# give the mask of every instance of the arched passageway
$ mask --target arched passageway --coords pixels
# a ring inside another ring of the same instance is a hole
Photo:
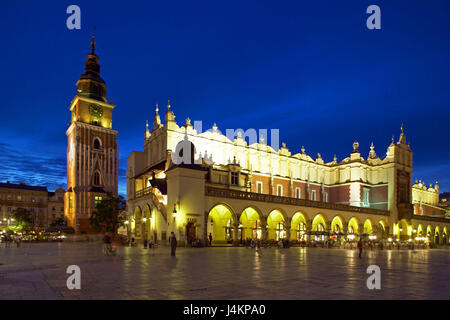
[[[275,210],[271,211],[267,219],[267,228],[268,226],[267,235],[267,239],[272,240],[277,240],[283,239],[287,237],[287,232],[285,223],[285,219],[282,212],[279,210]]]
[[[259,212],[252,207],[248,207],[241,213],[239,221],[240,223],[239,227],[238,240],[243,241],[254,238],[261,239],[263,238],[262,218]]]
[[[348,225],[347,236],[347,240],[350,241],[354,241],[358,240],[359,236],[359,221],[354,217],[352,217],[349,221]]]
[[[327,223],[325,217],[321,214],[317,214],[314,218],[312,223],[311,234],[311,240],[313,240],[317,242],[325,242],[327,239],[327,232],[326,227]]]
[[[336,242],[340,243],[344,240],[346,231],[344,227],[344,221],[342,217],[340,216],[335,216],[332,221],[331,223],[330,238]]]
[[[291,220],[291,234],[290,236],[291,240],[296,240],[302,242],[306,242],[308,239],[307,220],[305,215],[301,212],[296,212],[298,213],[295,213]]]
[[[137,239],[141,239],[142,235],[142,213],[140,207],[136,207],[134,210],[134,212],[131,224],[131,228],[134,232],[133,233],[135,238]]]
[[[380,220],[377,225],[376,236],[377,239],[380,240],[387,240],[388,236],[386,228],[386,224],[384,221]]]
[[[207,231],[208,239],[211,233],[212,239],[212,244],[218,244],[231,243],[233,242],[235,223],[235,216],[231,209],[226,205],[220,204],[213,207],[210,211],[208,217],[207,227]]]

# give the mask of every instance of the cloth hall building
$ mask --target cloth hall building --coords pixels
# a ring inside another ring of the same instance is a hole
[[[221,134],[216,125],[209,131],[197,133],[188,118],[182,127],[176,122],[173,110],[168,103],[163,125],[157,108],[154,116],[152,129],[146,128],[143,151],[134,151],[128,156],[127,181],[127,205],[129,217],[127,223],[128,233],[138,241],[152,239],[158,242],[166,242],[172,231],[181,243],[197,238],[206,243],[211,233],[214,245],[239,244],[250,238],[269,240],[287,238],[293,241],[357,240],[361,237],[386,241],[427,242],[437,245],[449,244],[448,235],[450,223],[446,207],[439,205],[439,184],[427,186],[422,182],[412,182],[413,164],[413,153],[407,141],[403,125],[398,140],[392,140],[383,159],[378,156],[372,143],[367,159],[360,153],[358,141],[353,144],[353,149],[346,159],[326,162],[319,155],[314,159],[302,149],[300,153],[292,154],[284,143],[277,151],[262,141],[248,145],[245,139],[239,134],[232,140]],[[175,161],[190,152],[193,161]]]

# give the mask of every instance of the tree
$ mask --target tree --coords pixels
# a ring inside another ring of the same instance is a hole
[[[92,226],[98,229],[102,229],[108,232],[112,232],[114,236],[117,232],[118,228],[124,225],[126,218],[121,212],[124,210],[126,202],[122,196],[114,197],[111,193],[107,193],[106,198],[102,199],[96,206],[96,210],[94,211],[89,219],[91,226]]]
[[[26,231],[31,229],[33,225],[33,217],[32,213],[28,210],[24,208],[16,208],[16,209],[12,211],[12,217],[15,221],[15,226],[11,226],[10,229],[14,231]]]
[[[62,217],[58,217],[56,218],[51,222],[50,226],[53,227],[62,226],[66,226],[67,224],[66,225],[66,220]]]

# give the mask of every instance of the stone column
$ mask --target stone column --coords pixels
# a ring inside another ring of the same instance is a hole
[[[239,240],[241,239],[238,238],[239,224],[240,223],[237,223],[233,224],[233,245],[236,246],[239,244]]]
[[[285,223],[286,235],[288,240],[290,241],[291,239],[290,240],[291,230],[291,218],[287,217]]]

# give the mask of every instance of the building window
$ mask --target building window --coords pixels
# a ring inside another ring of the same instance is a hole
[[[31,202],[35,203],[33,202],[35,202],[35,198],[33,196],[31,199]]]
[[[97,170],[94,174],[94,184],[95,186],[99,186],[100,184],[100,175],[98,171]]]
[[[328,202],[328,194],[329,193],[325,192],[323,194],[323,200],[324,202]]]
[[[312,190],[311,193],[311,199],[312,201],[316,201],[316,190]]]
[[[73,208],[73,197],[71,196],[69,196],[69,208]]]
[[[94,200],[95,198],[95,206],[96,208],[98,204],[102,201],[102,197],[100,196],[95,196]]]
[[[262,194],[263,192],[263,183],[260,181],[258,181],[257,184],[257,193]]]
[[[283,196],[283,194],[282,185],[277,185],[277,196]]]
[[[17,195],[17,200],[20,201],[22,200],[22,196],[21,195]]]
[[[299,187],[296,187],[295,192],[295,197],[298,199],[302,198],[301,197],[301,192]]]
[[[231,184],[234,185],[239,185],[239,173],[237,172],[231,172]]]
[[[7,200],[12,200],[12,195],[8,194],[7,196]]]
[[[101,143],[99,139],[97,138],[95,138],[94,141],[94,149],[101,149]]]
[[[7,210],[7,212],[11,212],[11,207],[8,207]]]
[[[363,191],[363,206],[365,207],[369,207],[370,205],[370,198],[369,200],[370,189],[368,188],[364,188]]]

